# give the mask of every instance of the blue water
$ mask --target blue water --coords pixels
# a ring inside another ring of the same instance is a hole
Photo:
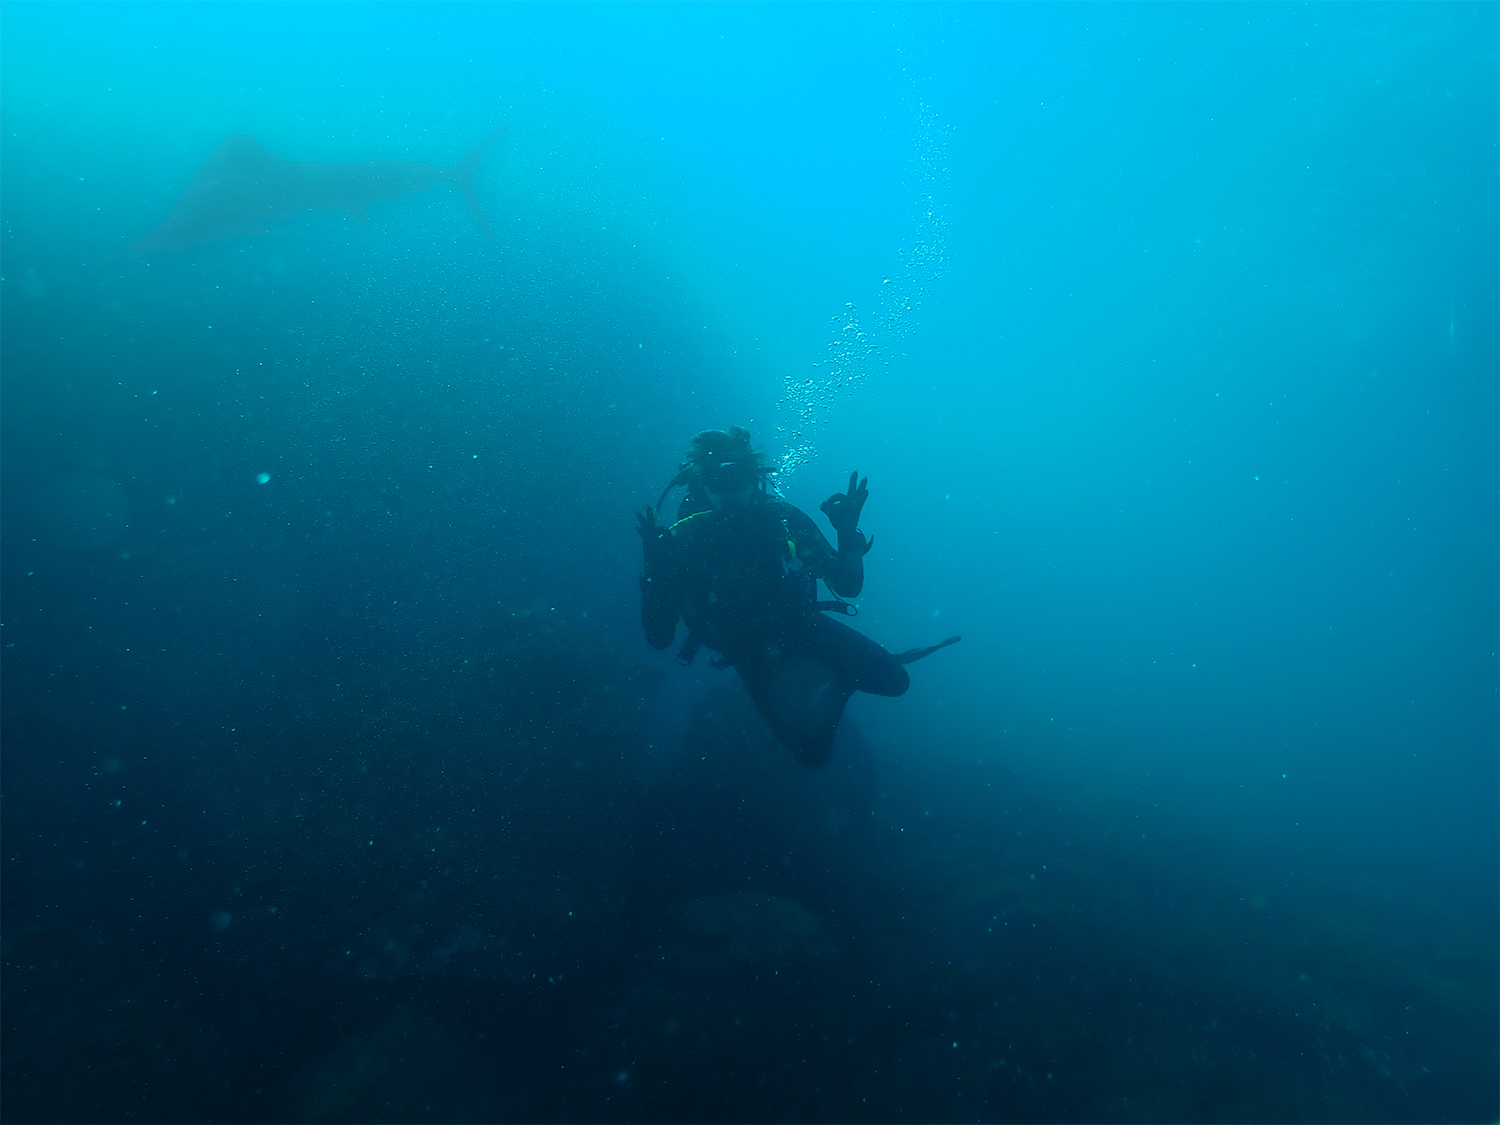
[[[1497,1105],[1497,742],[1499,10],[1493,5],[891,6],[6,5],[0,6],[4,922],[2,1114],[9,1120],[1495,1120]],[[965,637],[915,666],[906,696],[854,698],[827,769],[804,769],[767,732],[732,674],[649,650],[640,632],[634,514],[670,480],[694,432],[739,424],[768,452],[786,498],[810,513],[856,469],[871,481],[862,527],[876,538],[855,626],[893,651]],[[288,210],[183,249],[134,253],[229,133],[249,134],[281,160],[454,162],[502,125],[474,180],[493,240],[446,183],[352,212]]]

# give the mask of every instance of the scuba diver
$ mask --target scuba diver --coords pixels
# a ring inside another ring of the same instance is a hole
[[[688,665],[703,645],[721,654],[714,666],[735,668],[774,735],[805,765],[818,766],[828,762],[837,725],[854,691],[895,697],[910,686],[905,665],[959,640],[957,635],[931,646],[894,655],[852,628],[825,615],[826,610],[853,616],[857,610],[845,600],[860,595],[864,577],[864,557],[874,543],[857,529],[868,494],[867,481],[851,473],[848,491],[831,496],[820,507],[837,534],[835,550],[811,518],[767,487],[771,468],[740,426],[727,431],[707,430],[695,436],[679,471],[657,502],[638,514],[638,530],[643,540],[642,621],[649,644],[663,650],[675,639],[679,618],[688,628],[677,660]],[[660,508],[673,488],[688,487],[674,524],[658,524]],[[816,599],[820,578],[835,597],[831,601]]]

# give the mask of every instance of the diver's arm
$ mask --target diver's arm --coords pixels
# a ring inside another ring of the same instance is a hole
[[[674,640],[682,603],[680,577],[672,555],[669,531],[657,525],[655,510],[648,508],[638,515],[638,529],[643,541],[644,566],[640,579],[642,624],[649,644],[656,649],[666,649]]]
[[[838,535],[838,549],[837,556],[839,575],[835,580],[827,582],[831,589],[841,597],[850,598],[856,597],[861,593],[864,579],[863,558],[873,542],[872,538],[868,540],[857,529],[848,532],[840,531]]]
[[[655,649],[665,649],[673,642],[680,614],[680,599],[672,596],[665,588],[667,584],[660,574],[653,575],[649,566],[640,578],[642,597],[641,609],[642,623],[649,644]]]
[[[847,493],[836,493],[819,506],[837,532],[838,548],[836,562],[824,579],[831,589],[841,597],[855,597],[861,592],[863,581],[863,557],[873,545],[873,538],[867,539],[858,529],[859,518],[868,496],[867,478],[861,481],[857,472],[851,474]]]
[[[848,598],[857,597],[863,588],[863,555],[868,549],[863,536],[856,530],[851,533],[839,532],[839,546],[836,551],[811,518],[799,510],[789,505],[785,518],[797,543],[798,554],[806,559],[816,575],[838,596]]]

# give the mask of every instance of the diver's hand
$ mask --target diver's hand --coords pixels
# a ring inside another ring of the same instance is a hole
[[[847,493],[836,493],[823,502],[820,508],[836,531],[842,535],[856,531],[862,509],[868,497],[867,478],[860,480],[858,473],[854,471],[851,475]]]
[[[648,566],[659,565],[663,562],[668,550],[668,530],[657,523],[658,511],[648,506],[636,514],[637,530],[642,539],[645,562]]]
[[[657,538],[662,530],[657,522],[657,511],[653,508],[648,506],[636,514],[637,530],[642,539],[649,541]]]

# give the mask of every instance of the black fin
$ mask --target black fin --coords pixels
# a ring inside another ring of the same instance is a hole
[[[909,664],[921,659],[943,648],[961,641],[961,636],[955,635],[933,645],[912,649],[897,655],[896,660],[903,665]]]

